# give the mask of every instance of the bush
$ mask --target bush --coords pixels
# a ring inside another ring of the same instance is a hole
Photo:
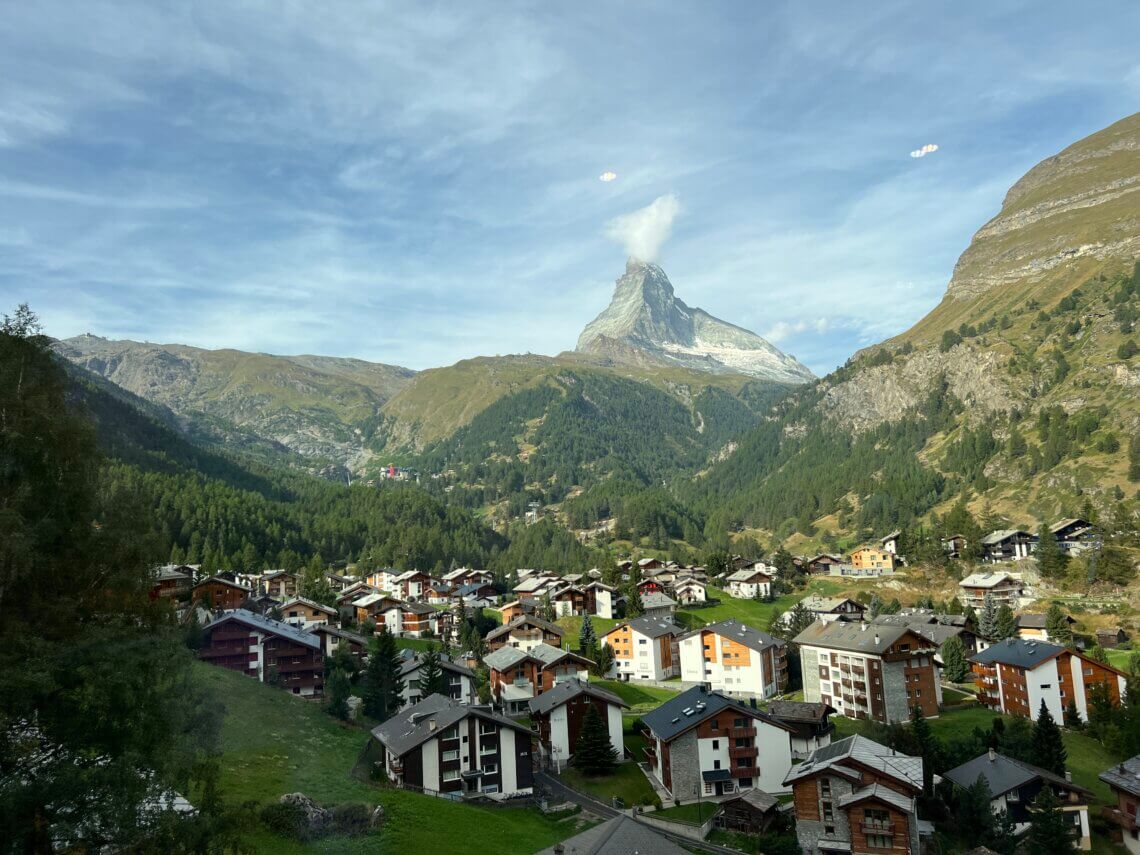
[[[366,833],[369,828],[371,817],[371,811],[367,805],[360,803],[347,803],[331,807],[332,821],[332,827],[335,833],[349,835],[358,835]]]
[[[269,831],[279,836],[289,839],[304,842],[310,838],[309,830],[304,811],[299,805],[291,804],[272,803],[263,807],[260,813],[261,822]]]

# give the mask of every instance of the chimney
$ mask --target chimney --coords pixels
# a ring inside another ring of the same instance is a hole
[[[437,722],[434,718],[428,721],[429,731],[435,731],[437,728]]]
[[[874,637],[874,641],[875,645],[879,645],[881,643],[881,639],[879,635],[879,634],[876,633]]]
[[[988,750],[988,758],[991,763],[996,761],[996,753],[992,745]]]
[[[1067,781],[1071,783],[1072,781],[1072,773],[1068,770],[1066,770],[1064,776],[1066,781]]]
[[[864,633],[867,629],[867,623],[865,622],[861,622],[860,629]]]
[[[757,700],[753,697],[751,698],[750,699],[750,706],[753,710],[757,709]]]

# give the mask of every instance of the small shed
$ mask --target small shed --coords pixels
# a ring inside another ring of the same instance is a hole
[[[1120,644],[1128,640],[1128,636],[1121,627],[1113,627],[1096,630],[1096,634],[1097,644],[1103,648],[1115,648]]]
[[[775,797],[759,789],[752,789],[738,796],[722,801],[716,820],[717,827],[726,830],[752,834],[759,834],[765,832],[778,816],[779,802]]]

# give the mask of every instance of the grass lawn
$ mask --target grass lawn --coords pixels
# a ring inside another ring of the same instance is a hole
[[[714,802],[700,802],[684,805],[671,807],[652,813],[654,817],[671,821],[685,822],[696,825],[700,825],[715,814],[720,805]]]
[[[426,651],[433,645],[439,646],[439,641],[435,639],[427,639],[400,637],[396,639],[396,644],[398,649],[411,649],[417,651]]]
[[[558,618],[556,624],[564,630],[563,642],[568,645],[577,652],[579,635],[583,619],[579,614]],[[617,619],[609,619],[595,616],[591,616],[591,621],[596,635],[600,641],[601,637],[621,621]]]
[[[943,704],[957,704],[967,702],[975,702],[974,696],[960,690],[944,686],[942,688]]]
[[[266,804],[289,792],[303,792],[325,805],[353,802],[384,805],[389,818],[381,833],[354,838],[331,838],[303,846],[262,831],[249,840],[257,852],[450,853],[483,849],[527,855],[577,833],[574,822],[550,819],[533,809],[496,809],[477,807],[376,786],[349,776],[368,738],[367,730],[337,723],[316,703],[303,700],[230,671],[200,663],[195,666],[196,677],[211,688],[225,708],[221,737],[221,785],[224,798],[232,802],[251,800]]]
[[[1119,669],[1127,673],[1129,669],[1130,659],[1134,651],[1130,650],[1110,649],[1106,649],[1106,653],[1110,664]]]
[[[727,591],[712,587],[708,587],[708,597],[720,600],[717,605],[705,608],[677,610],[678,620],[688,627],[693,628],[733,618],[765,632],[773,614],[787,612],[801,599],[811,595],[832,596],[844,589],[844,582],[827,578],[815,578],[802,590],[778,598],[771,602],[732,598]]]
[[[676,690],[661,688],[661,687],[617,680],[596,680],[590,680],[595,685],[618,696],[630,706],[632,711],[649,711],[657,707],[663,702],[676,696],[680,687]]]
[[[627,806],[652,802],[656,795],[645,776],[635,763],[628,762],[619,765],[613,775],[594,778],[584,775],[571,766],[564,769],[561,776],[562,781],[569,787],[591,795],[609,805],[614,796],[622,798]]]

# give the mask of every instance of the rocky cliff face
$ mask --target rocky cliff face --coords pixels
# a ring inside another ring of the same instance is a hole
[[[955,300],[971,300],[1001,286],[1024,285],[1075,259],[1090,257],[1098,261],[1133,258],[1140,254],[1140,114],[1136,114],[1080,141],[1035,166],[1009,190],[999,214],[979,229],[956,265],[946,296]]]
[[[189,433],[227,445],[250,437],[274,443],[306,457],[359,470],[369,457],[368,443],[383,404],[411,381],[414,372],[404,368],[355,360],[313,356],[277,356],[229,350],[214,351],[179,345],[161,345],[83,335],[55,343],[56,351],[72,362],[147,400],[163,405],[180,417]]]
[[[711,373],[737,373],[784,383],[805,383],[815,378],[809,369],[756,334],[718,319],[698,308],[691,308],[675,296],[672,284],[659,266],[630,259],[623,276],[617,280],[614,296],[609,306],[585,328],[578,341],[577,350],[616,360],[645,359]]]

